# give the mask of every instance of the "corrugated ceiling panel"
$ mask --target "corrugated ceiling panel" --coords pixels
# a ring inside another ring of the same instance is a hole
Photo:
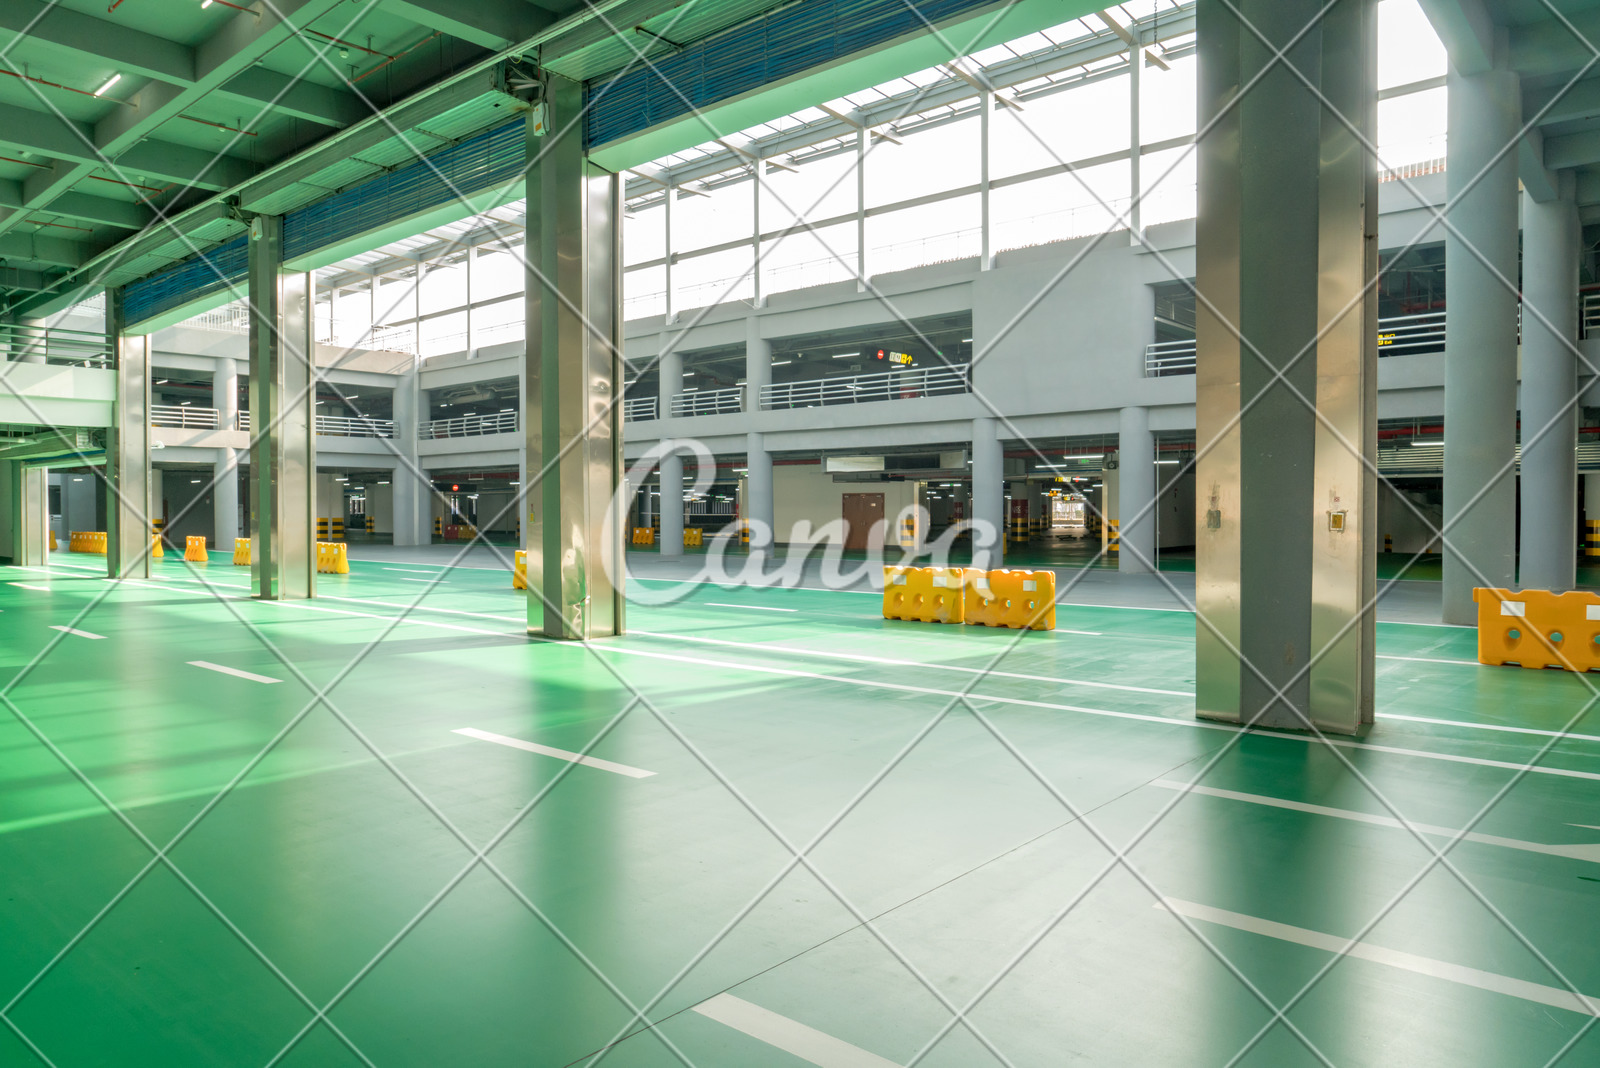
[[[595,78],[586,87],[586,141],[592,146],[605,144],[859,51],[901,35],[926,29],[925,21],[935,23],[974,8],[985,6],[993,0],[920,0],[915,9],[904,0],[800,0],[738,28],[654,61],[652,67],[638,67],[616,78]]]

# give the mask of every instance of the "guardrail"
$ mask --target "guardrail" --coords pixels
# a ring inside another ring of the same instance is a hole
[[[316,431],[317,435],[353,437],[393,438],[395,434],[395,423],[391,420],[380,420],[358,417],[320,416],[316,416]],[[244,410],[237,413],[235,424],[237,430],[247,432],[251,429],[250,411]]]
[[[1383,357],[1436,352],[1444,350],[1446,313],[1440,311],[1407,316],[1394,316],[1380,319],[1378,326],[1378,356]],[[1147,344],[1145,352],[1145,373],[1147,377],[1195,374],[1196,342],[1193,338]],[[1600,304],[1596,305],[1596,321],[1600,323]]]
[[[623,400],[623,417],[625,422],[653,420],[657,418],[658,410],[658,397],[644,397],[642,398],[631,398]]]
[[[910,368],[899,371],[774,384],[761,387],[760,406],[768,410],[857,403],[970,393],[969,364],[925,369]]]
[[[114,355],[107,336],[103,333],[17,323],[7,324],[0,323],[0,350],[8,360],[107,368],[114,366]]]
[[[485,415],[472,415],[443,420],[426,421],[419,425],[419,438],[425,440],[517,432],[519,425],[519,412],[504,412]]]
[[[217,409],[188,406],[176,406],[152,405],[149,422],[151,426],[190,429],[217,429],[219,414]]]
[[[738,413],[742,411],[744,390],[741,386],[715,390],[700,390],[686,391],[673,397],[670,406],[671,415],[675,417]]]

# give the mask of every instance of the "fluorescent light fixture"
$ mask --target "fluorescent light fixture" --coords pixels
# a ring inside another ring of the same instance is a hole
[[[849,353],[834,354],[831,358],[844,358],[857,357],[861,355],[859,352],[851,352]]]
[[[512,481],[508,485],[517,486],[522,483],[519,481]]]
[[[186,406],[192,404],[192,400],[184,400],[180,402],[180,406]]]
[[[386,480],[381,480],[376,483],[379,485],[386,485],[391,484]]]
[[[1175,460],[1158,460],[1160,459],[1154,461],[1155,464],[1160,465],[1178,464],[1181,461]]]
[[[505,409],[501,409],[500,412],[501,414],[514,412],[516,410],[512,408],[507,408]]]
[[[121,76],[120,73],[115,73],[97,90],[92,94],[96,97],[100,97],[120,81]]]
[[[74,477],[72,480],[75,482],[79,482],[83,481],[83,477]]]
[[[190,480],[190,484],[200,484],[202,480],[200,479],[194,479]]]
[[[780,366],[792,364],[793,360],[782,360],[780,361],[772,361],[771,366]]]
[[[971,343],[974,339],[969,337],[970,338],[961,339],[963,343]]]
[[[1412,438],[1409,443],[1414,446],[1421,445],[1442,445],[1445,439],[1441,438]]]
[[[158,380],[156,384],[160,385],[161,384],[166,384],[170,381],[167,379]]]

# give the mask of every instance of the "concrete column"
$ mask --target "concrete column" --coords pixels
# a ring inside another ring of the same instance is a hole
[[[398,546],[431,545],[432,531],[430,504],[432,491],[421,472],[418,453],[418,432],[421,410],[418,370],[414,367],[399,378],[394,393],[395,444],[405,462],[396,465],[391,479],[393,544]]]
[[[1523,195],[1523,298],[1521,414],[1521,556],[1517,583],[1524,588],[1564,591],[1574,587],[1577,549],[1576,481],[1577,373],[1575,354],[1578,324],[1578,260],[1581,232],[1575,196],[1575,174],[1569,171],[1560,175],[1560,197],[1545,204]]]
[[[773,466],[770,452],[766,448],[763,434],[752,432],[747,434],[747,476],[746,487],[747,519],[764,524],[770,532],[774,522]],[[774,539],[770,534],[763,538],[758,529],[751,529],[750,551],[771,551]]]
[[[240,533],[238,453],[230,448],[218,449],[213,467],[214,479],[214,504],[215,548],[222,552],[231,552]]]
[[[22,319],[17,339],[18,344],[13,350],[13,358],[19,362],[37,363],[41,364],[46,362],[46,338],[44,321],[36,319]]]
[[[238,408],[238,365],[234,360],[223,358],[216,361],[213,373],[213,390],[212,407],[218,411],[218,428],[227,432],[236,429]]]
[[[746,389],[744,405],[744,412],[760,412],[760,390],[771,382],[771,362],[772,344],[761,336],[761,319],[751,315],[746,321],[746,343],[745,366]]]
[[[674,454],[664,457],[659,467],[660,487],[659,509],[661,521],[659,547],[662,555],[681,555],[683,550],[683,468],[681,455]],[[658,360],[660,419],[670,418],[673,399],[682,391],[683,373],[682,355],[674,348],[669,348]],[[675,337],[668,345],[676,345]]]
[[[1119,434],[1118,502],[1120,541],[1118,568],[1123,573],[1150,573],[1156,569],[1155,518],[1154,508],[1155,494],[1154,440],[1149,428],[1148,410],[1143,407],[1125,407],[1120,411]]]
[[[997,420],[989,416],[973,419],[972,435],[971,518],[976,525],[972,533],[973,566],[979,568],[999,567],[1003,556],[1004,506],[1004,461],[999,439]]]
[[[1517,368],[1518,192],[1517,151],[1501,151],[1517,137],[1521,115],[1520,82],[1515,72],[1500,67],[1475,76],[1449,72],[1447,193],[1453,207],[1448,216],[1456,232],[1446,233],[1446,327],[1442,593],[1444,623],[1473,624],[1477,617],[1471,590],[1477,586],[1510,587],[1514,581],[1516,485],[1511,466],[1516,442]]]
[[[538,482],[527,528],[528,630],[551,638],[583,640],[623,633],[625,606],[620,574],[609,573],[602,560],[622,558],[623,526],[607,515],[621,481],[622,414],[620,406],[608,405],[603,419],[594,419],[595,402],[622,392],[621,187],[619,175],[593,166],[584,154],[581,84],[558,76],[547,77],[545,94],[554,135],[545,136],[541,119],[530,118],[525,131],[528,275],[525,288],[525,462]]]
[[[117,357],[117,392],[113,427],[108,433],[105,469],[108,576],[115,578],[149,578],[153,535],[150,520],[151,444],[150,421],[151,393],[151,351],[149,335],[130,336],[123,333],[122,290],[115,288],[106,290],[106,330]]]

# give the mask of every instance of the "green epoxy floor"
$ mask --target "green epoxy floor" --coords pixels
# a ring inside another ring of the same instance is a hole
[[[1475,666],[1471,630],[1380,622],[1379,725],[1356,747],[1206,728],[1193,721],[1193,618],[1181,612],[1064,605],[1050,635],[886,622],[865,593],[699,586],[682,603],[630,607],[630,638],[580,646],[524,640],[524,599],[501,569],[442,569],[455,549],[372,547],[346,577],[320,576],[318,602],[283,607],[244,600],[245,569],[162,560],[152,583],[110,586],[92,572],[99,559],[58,553],[49,570],[0,569],[0,667],[8,681],[0,711],[0,1065],[97,1065],[850,1066],[1254,1065],[1600,1065],[1600,1039],[1565,988],[1600,997],[1600,712],[1581,715],[1592,691],[1580,676]],[[654,772],[641,778],[453,733],[465,727]],[[1361,934],[1365,945],[1297,997],[1333,956],[1324,943]],[[1437,833],[1475,820],[1474,834],[1429,868]],[[196,659],[283,681],[269,684],[189,665]],[[1162,784],[1196,779],[1214,794],[1184,794]],[[1570,725],[1528,775],[1515,772]]]

